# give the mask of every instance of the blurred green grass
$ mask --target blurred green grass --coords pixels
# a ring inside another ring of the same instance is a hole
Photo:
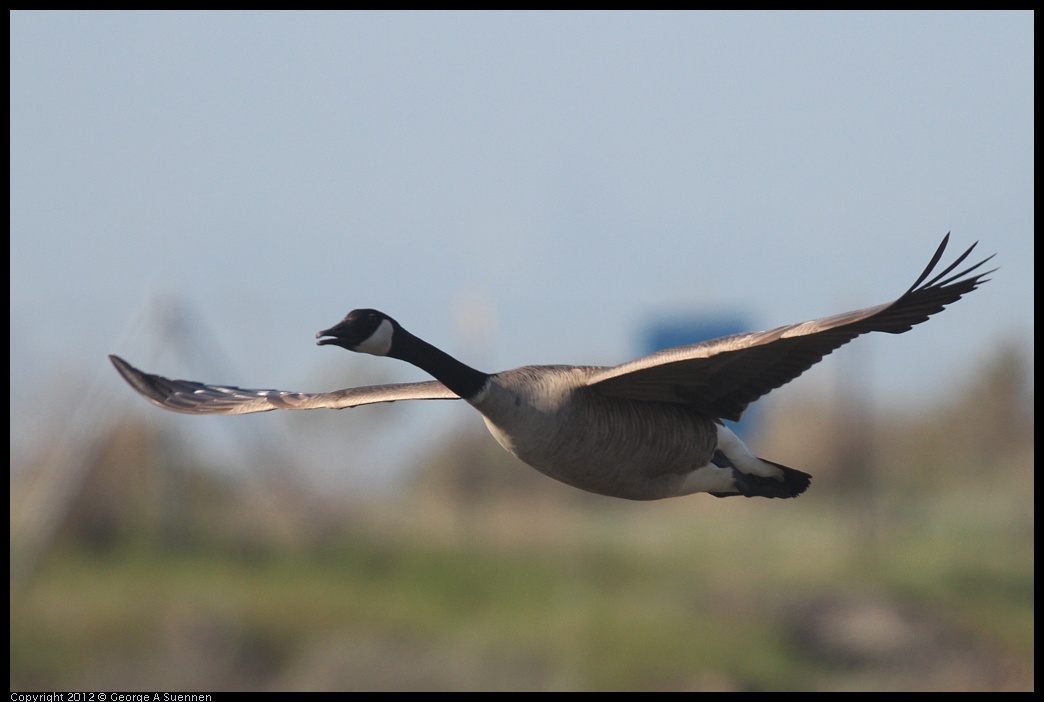
[[[361,637],[395,638],[423,648],[448,646],[480,661],[490,653],[535,665],[534,687],[605,690],[721,687],[782,690],[815,688],[817,679],[834,673],[795,647],[787,625],[787,609],[821,593],[865,592],[926,608],[956,629],[1006,649],[1017,659],[1033,659],[1033,539],[1013,538],[1012,529],[961,518],[970,512],[958,501],[938,505],[929,529],[909,524],[890,529],[869,547],[858,544],[830,503],[808,499],[792,511],[696,498],[655,510],[645,506],[529,514],[523,508],[490,510],[474,516],[476,528],[458,523],[448,532],[413,506],[414,521],[381,530],[378,515],[369,515],[367,529],[350,529],[314,548],[244,548],[218,542],[173,550],[142,539],[102,553],[65,547],[50,554],[30,583],[11,600],[11,689],[80,688],[100,659],[133,661],[152,648],[160,656],[178,619],[217,623],[223,653],[243,657],[258,686],[281,686],[279,674],[309,642],[351,631]],[[525,537],[532,519],[558,534],[554,546]]]

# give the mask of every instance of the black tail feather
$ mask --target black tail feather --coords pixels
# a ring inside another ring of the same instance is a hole
[[[720,467],[728,467],[732,469],[737,492],[715,492],[709,493],[716,497],[725,497],[741,495],[746,497],[791,498],[798,496],[807,490],[811,481],[811,475],[765,459],[759,459],[783,471],[782,479],[762,477],[740,471],[718,450],[711,462]]]

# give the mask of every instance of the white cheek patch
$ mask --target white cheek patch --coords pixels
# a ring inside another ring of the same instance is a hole
[[[394,328],[390,321],[385,318],[370,336],[354,347],[353,351],[365,353],[377,356],[385,356],[390,350],[392,343]]]

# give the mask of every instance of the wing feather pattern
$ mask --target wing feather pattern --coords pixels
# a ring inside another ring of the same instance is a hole
[[[169,410],[189,414],[246,414],[273,410],[340,409],[369,404],[407,400],[460,399],[457,395],[437,381],[369,386],[322,393],[306,393],[267,389],[246,389],[229,386],[208,385],[192,381],[170,379],[141,371],[117,356],[109,355],[110,359],[123,378],[136,390],[154,404]]]
[[[958,273],[950,275],[973,251],[975,243],[944,270],[926,282],[943,255],[949,239],[948,233],[922,274],[902,296],[889,303],[760,332],[738,334],[696,344],[666,350],[593,374],[587,384],[607,396],[684,404],[715,417],[738,420],[749,404],[770,391],[789,382],[836,349],[863,334],[876,331],[896,334],[908,331],[978,287],[993,270],[972,274],[994,256],[989,257]]]

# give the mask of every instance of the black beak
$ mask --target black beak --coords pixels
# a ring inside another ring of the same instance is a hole
[[[338,343],[343,322],[327,330],[321,331],[316,334],[317,341],[317,345],[325,345]],[[322,338],[324,337],[334,337],[332,338]]]

